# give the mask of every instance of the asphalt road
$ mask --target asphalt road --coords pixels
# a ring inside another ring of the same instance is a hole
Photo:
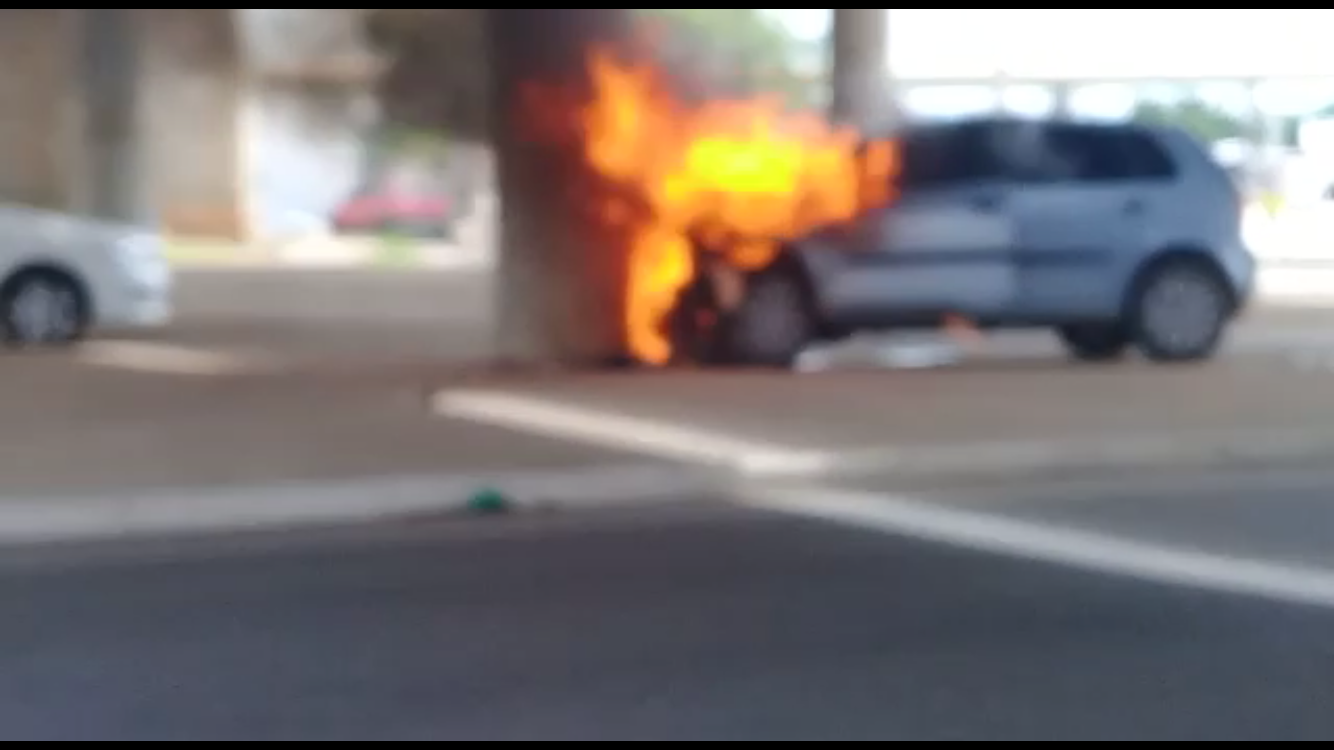
[[[673,507],[518,519],[445,522],[285,536],[5,554],[0,563],[0,739],[12,741],[333,741],[534,740],[1313,741],[1334,739],[1333,612],[1148,582],[910,540],[904,537],[702,501]],[[1223,490],[1176,478],[1130,490],[1121,484],[929,491],[929,503],[1049,515],[1134,501],[1138,516],[1151,520],[1158,508],[1214,497],[1222,503],[1210,524],[1242,533],[1250,515],[1229,510],[1286,498],[1271,509],[1310,539],[1329,527],[1323,485],[1256,476]]]
[[[637,420],[691,455],[733,459],[714,448],[814,451],[844,457],[978,441],[1021,440],[1062,444],[1180,434],[1326,432],[1333,423],[1334,311],[1271,311],[1247,324],[1233,353],[1203,368],[1164,368],[1135,363],[1105,367],[1077,367],[1065,361],[1045,334],[1009,335],[969,349],[966,363],[928,372],[852,366],[826,373],[564,373],[490,378],[473,367],[489,350],[483,291],[466,278],[448,275],[311,273],[292,278],[238,271],[187,277],[180,323],[146,341],[98,340],[68,352],[13,355],[0,367],[0,391],[18,396],[0,400],[0,471],[6,495],[46,496],[126,489],[274,483],[405,473],[468,472],[661,460],[664,446],[628,455],[626,420]],[[601,424],[601,440],[535,433],[530,419],[439,418],[427,412],[427,398],[439,387],[522,398],[561,408],[576,422]],[[1305,365],[1286,355],[1305,351]]]
[[[407,269],[320,270],[316,269],[184,270],[179,273],[178,323],[155,338],[180,346],[275,359],[410,357],[443,360],[469,360],[490,355],[494,309],[493,280],[488,271],[433,272]],[[1302,306],[1262,306],[1248,312],[1231,337],[1230,353],[1245,355],[1309,350],[1334,355],[1334,307],[1322,304]],[[986,348],[985,359],[1064,359],[1061,350],[1047,334],[997,335]],[[882,356],[854,351],[842,361],[884,363]]]
[[[1206,473],[1180,468],[1086,469],[1040,481],[1013,475],[987,475],[922,478],[896,476],[889,472],[834,482],[834,488],[927,500],[932,506],[965,513],[982,512],[1025,523],[1046,525],[1127,539],[1171,549],[1200,550],[1213,555],[1238,557],[1319,570],[1334,569],[1334,502],[1328,489],[1334,485],[1334,474],[1327,468],[1296,461],[1241,469],[1214,468]]]

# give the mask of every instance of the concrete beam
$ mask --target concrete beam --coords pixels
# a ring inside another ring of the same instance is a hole
[[[888,14],[886,9],[833,9],[832,50],[832,88],[831,117],[866,130],[883,129],[892,126],[896,114],[887,67]]]
[[[624,315],[625,263],[622,245],[601,232],[592,216],[598,184],[583,166],[581,155],[551,142],[533,138],[531,129],[538,115],[525,108],[527,88],[536,83],[572,92],[587,91],[586,56],[591,45],[616,44],[630,34],[630,19],[625,9],[523,9],[501,8],[486,11],[492,82],[492,134],[496,152],[500,231],[497,265],[498,355],[509,362],[581,365],[610,361],[625,355]]]
[[[141,21],[135,9],[90,8],[75,10],[78,91],[83,104],[81,123],[81,165],[74,188],[76,209],[86,214],[114,221],[147,223],[153,220],[145,159],[144,132],[140,103],[143,73]]]
[[[1135,86],[1162,84],[1205,85],[1218,84],[1234,84],[1253,85],[1272,81],[1289,82],[1326,82],[1334,80],[1334,75],[1326,73],[1313,73],[1308,75],[1289,75],[1272,78],[1252,76],[1238,76],[1232,77],[1213,75],[1190,76],[1150,75],[1112,75],[1104,76],[1056,75],[1040,76],[1007,74],[1005,78],[1007,85],[1052,87],[1064,85],[1079,86],[1102,85],[1109,84]],[[996,84],[996,75],[982,76],[902,76],[893,78],[899,86],[912,88],[991,87]]]

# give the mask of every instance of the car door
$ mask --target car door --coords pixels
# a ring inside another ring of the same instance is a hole
[[[1032,153],[1011,196],[1018,241],[1014,258],[1018,282],[1017,308],[1035,319],[1097,317],[1114,314],[1120,304],[1125,281],[1145,244],[1145,227],[1154,203],[1145,176],[1153,171],[1133,130],[1120,126],[1066,123],[1042,124],[1040,147]]]
[[[854,228],[860,250],[848,272],[843,292],[864,320],[889,323],[906,318],[937,316],[952,312],[988,318],[1010,306],[1016,292],[1016,280],[1010,256],[1014,246],[1014,225],[1007,199],[1007,186],[1003,168],[990,144],[995,127],[985,121],[926,127],[903,136],[903,172],[898,176],[900,196],[889,205],[864,217]]]

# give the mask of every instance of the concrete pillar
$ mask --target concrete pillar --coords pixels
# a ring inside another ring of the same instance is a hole
[[[832,9],[832,83],[831,117],[869,131],[893,127],[897,109],[887,60],[888,42],[888,11],[884,9]]]
[[[1282,118],[1266,107],[1262,90],[1264,81],[1248,81],[1248,96],[1251,111],[1249,121],[1252,150],[1249,165],[1253,178],[1254,193],[1271,217],[1276,217],[1283,209],[1286,177],[1284,173],[1283,162],[1278,156],[1277,147],[1282,144],[1283,128]]]
[[[587,89],[586,55],[591,45],[610,44],[629,38],[631,27],[626,9],[497,9],[486,10],[492,87],[492,141],[496,150],[499,234],[497,257],[498,356],[509,362],[584,365],[617,360],[625,354],[624,315],[624,245],[603,233],[600,223],[592,220],[598,189],[605,190],[584,167],[579,152],[549,140],[532,137],[534,124],[549,118],[524,107],[529,86],[537,84],[579,93]]]
[[[1051,85],[1052,102],[1052,118],[1067,120],[1074,117],[1073,103],[1074,85],[1068,82],[1062,82]]]
[[[80,158],[74,186],[75,208],[83,213],[114,221],[147,223],[153,220],[146,166],[140,102],[142,71],[142,20],[135,9],[90,8],[71,11],[75,14],[78,89],[81,100]]]
[[[1011,89],[1011,78],[1005,71],[998,71],[993,78],[992,85],[992,114],[1000,116],[1007,115],[1010,110],[1008,100]]]

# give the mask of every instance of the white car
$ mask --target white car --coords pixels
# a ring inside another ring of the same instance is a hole
[[[0,340],[13,347],[56,346],[74,343],[93,331],[158,328],[171,322],[173,280],[162,237],[153,231],[86,218],[22,207],[0,205]]]

